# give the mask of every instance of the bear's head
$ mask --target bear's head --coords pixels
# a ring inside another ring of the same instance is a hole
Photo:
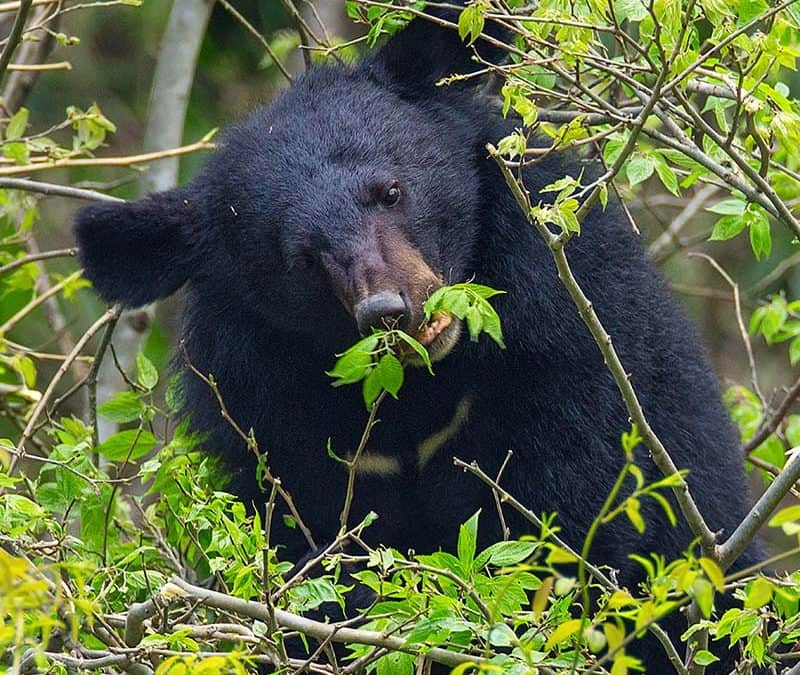
[[[302,77],[281,98],[228,130],[204,171],[188,185],[128,203],[99,203],[80,210],[75,227],[81,260],[101,297],[130,307],[146,304],[189,285],[190,301],[200,303],[223,322],[227,308],[239,308],[271,328],[306,333],[335,351],[376,326],[395,323],[412,334],[422,329],[424,300],[442,284],[466,280],[473,272],[481,184],[479,163],[485,161],[486,112],[472,90],[478,77],[446,87],[437,83],[448,74],[474,72],[473,50],[460,41],[455,31],[417,20],[357,66],[319,67]],[[434,359],[443,357],[458,339],[459,326],[444,321],[421,332]]]

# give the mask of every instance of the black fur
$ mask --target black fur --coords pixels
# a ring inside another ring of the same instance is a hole
[[[351,522],[373,509],[381,516],[365,535],[369,541],[421,552],[454,547],[459,524],[482,506],[480,530],[483,545],[501,537],[490,492],[452,464],[454,454],[494,474],[510,449],[515,451],[502,484],[535,512],[557,512],[564,539],[578,547],[622,465],[620,434],[630,427],[625,407],[597,348],[561,284],[546,246],[526,221],[485,149],[514,128],[467,86],[435,87],[439,76],[474,67],[453,32],[414,24],[356,67],[317,67],[280,99],[229,130],[205,171],[189,186],[132,204],[90,206],[79,213],[76,231],[87,273],[103,297],[135,306],[169,294],[188,282],[184,337],[191,360],[202,371],[215,376],[230,412],[243,428],[252,428],[318,541],[335,537],[346,483],[346,472],[326,455],[327,439],[340,455],[355,448],[367,417],[358,387],[332,388],[326,373],[338,353],[358,339],[355,322],[333,290],[324,260],[334,260],[345,270],[359,257],[368,222],[399,231],[447,281],[475,280],[508,292],[497,300],[508,348],[503,352],[486,338],[475,343],[464,337],[431,377],[422,369],[410,370],[399,401],[386,399],[369,449],[398,458],[401,474],[359,479]],[[729,535],[745,513],[748,499],[737,441],[720,402],[721,392],[691,328],[615,205],[605,210],[595,209],[567,250],[574,272],[613,338],[650,422],[680,468],[688,469],[691,489],[711,527]],[[634,584],[640,572],[627,554],[658,551],[674,559],[693,539],[685,526],[670,527],[658,505],[643,502],[647,530],[641,537],[620,519],[601,529],[590,554],[594,561],[616,567],[622,584]],[[226,459],[234,491],[245,501],[261,503],[253,458],[219,413],[217,401],[200,379],[186,374],[187,406],[196,428],[209,433],[208,448]],[[447,424],[465,396],[472,402],[466,423],[421,471],[417,466],[416,444]],[[376,206],[369,190],[396,179],[403,189],[403,204],[389,213]],[[570,171],[555,159],[528,172],[532,193]],[[288,557],[301,558],[306,545],[295,531],[280,533]],[[668,672],[658,647],[648,657],[648,673]],[[649,480],[661,477],[643,451],[639,462]],[[515,536],[530,529],[511,512],[507,514]]]

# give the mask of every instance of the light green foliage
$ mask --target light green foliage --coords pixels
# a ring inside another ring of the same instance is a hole
[[[749,228],[751,246],[756,259],[760,259],[763,255],[768,258],[772,249],[772,241],[769,220],[763,208],[756,204],[747,202],[739,196],[721,201],[706,210],[723,216],[715,223],[710,240],[726,240],[734,237],[746,228]]]
[[[345,0],[345,8],[350,19],[366,23],[370,26],[367,38],[368,45],[372,48],[383,35],[392,35],[405,26],[415,16],[410,12],[404,9],[378,5],[365,6],[357,0]],[[424,9],[425,1],[417,0],[406,4],[412,9],[419,10]]]
[[[749,335],[761,337],[768,345],[789,343],[788,356],[791,364],[796,365],[800,360],[800,301],[788,301],[782,293],[771,297],[767,303],[760,306],[753,311],[749,324]],[[776,471],[786,466],[787,451],[800,445],[800,415],[789,412],[784,419],[778,433],[771,433],[756,447],[750,449],[749,455],[759,462],[756,466],[765,482],[772,482]],[[767,421],[769,415],[758,395],[745,386],[737,385],[729,388],[725,394],[725,401],[740,432],[743,443],[748,443]]]
[[[0,649],[12,644],[35,647],[54,631],[71,630],[78,641],[97,645],[91,617],[96,613],[125,611],[131,602],[146,600],[176,572],[176,561],[238,598],[260,600],[266,590],[286,587],[293,563],[269,542],[265,520],[219,488],[219,478],[209,460],[196,449],[200,439],[188,433],[186,421],[177,425],[169,437],[158,438],[161,449],[139,457],[133,441],[152,428],[159,429],[175,414],[144,387],[118,393],[100,406],[101,413],[134,425],[103,443],[126,438],[98,469],[89,427],[74,418],[61,418],[54,427],[56,443],[49,456],[58,463],[44,466],[33,480],[34,501],[25,494],[27,482],[0,472],[0,532],[22,550],[46,537],[58,542],[68,537],[70,546],[41,549],[27,560],[0,550],[0,614],[11,619],[0,633]],[[646,580],[641,590],[603,587],[590,575],[585,579],[599,598],[590,613],[580,620],[582,584],[573,572],[579,560],[552,538],[560,531],[554,516],[542,516],[539,531],[532,527],[530,536],[479,547],[481,525],[495,514],[477,512],[460,527],[455,551],[412,556],[387,548],[370,549],[353,578],[377,593],[377,601],[368,608],[364,629],[401,636],[410,649],[421,650],[436,646],[488,656],[495,671],[517,675],[536,665],[565,673],[574,661],[583,669],[594,659],[607,657],[609,672],[634,672],[641,665],[622,645],[636,632],[695,599],[714,638],[735,642],[756,660],[765,659],[776,643],[796,638],[795,632],[766,634],[757,630],[766,615],[788,621],[797,611],[800,577],[778,584],[758,576],[737,591],[740,603],[715,620],[712,610],[716,596],[728,582],[714,561],[691,554],[671,563],[656,556],[636,556]],[[141,647],[187,652],[162,661],[158,672],[240,672],[248,660],[249,644],[233,641],[223,648],[231,653],[220,657],[221,644],[180,630],[146,632]],[[328,602],[343,605],[353,585],[340,583],[342,558],[334,551],[322,567],[288,585],[280,608],[302,614]],[[656,499],[661,508],[670,509],[661,493],[670,481],[646,484],[633,461],[641,440],[635,428],[623,436],[628,491],[602,517],[602,524],[628,511],[632,500]],[[388,652],[375,663],[375,672],[413,672],[414,656]],[[119,492],[109,481],[124,467],[135,467],[134,479],[145,490],[142,494]],[[776,527],[799,521],[800,513],[788,511],[775,520]],[[231,621],[209,609],[195,608],[207,622]],[[351,644],[352,657],[366,656],[371,647]],[[183,616],[188,606],[180,602],[171,606]],[[54,587],[49,570],[60,570]],[[67,596],[59,590],[61,583],[71,590]]]
[[[29,114],[26,108],[20,108],[13,117],[6,128],[4,140],[0,140],[0,147],[5,157],[12,160],[17,164],[22,165],[43,161],[55,161],[76,158],[89,155],[104,143],[109,133],[115,133],[116,127],[102,112],[97,104],[93,104],[85,111],[73,106],[67,107],[65,120],[60,126],[69,126],[74,130],[71,147],[65,147],[49,136],[40,134],[27,135]]]
[[[731,198],[742,203],[736,212],[724,212],[713,231],[711,240],[730,239],[747,228],[755,258],[768,258],[772,251],[772,220],[799,231],[797,223],[781,206],[798,191],[800,108],[787,83],[796,71],[800,45],[797,11],[791,5],[777,11],[765,2],[685,2],[618,0],[606,5],[589,0],[567,4],[554,0],[534,4],[508,2],[509,9],[519,11],[512,66],[503,70],[503,113],[516,112],[527,132],[497,140],[500,153],[511,160],[524,156],[528,138],[550,136],[552,152],[575,152],[576,147],[599,148],[607,168],[622,159],[616,179],[635,191],[654,180],[675,196],[699,183],[729,181]],[[486,15],[485,2],[471,2],[460,14],[459,31],[463,40],[473,42]],[[646,120],[637,120],[635,111],[647,100],[657,77],[665,83],[662,99]],[[566,109],[575,117],[551,122],[548,108],[564,111],[563,92],[571,87],[582,90],[572,94]],[[624,110],[616,103],[621,97],[631,104]],[[579,227],[571,223],[566,231],[579,232]],[[627,144],[635,132],[636,144]]]
[[[467,5],[461,12],[458,19],[458,32],[460,37],[470,43],[472,43],[479,38],[484,29],[485,22],[484,18],[484,14],[489,8],[489,4],[488,0],[478,0]]]
[[[465,320],[472,340],[477,340],[480,333],[484,332],[502,348],[504,348],[499,316],[487,300],[505,292],[474,283],[462,283],[439,288],[424,302],[424,310],[426,321],[431,319],[438,312],[447,312],[460,319]]]
[[[365,405],[370,408],[380,394],[384,390],[396,398],[404,380],[403,366],[395,352],[402,356],[404,351],[415,353],[432,373],[431,363],[426,349],[414,338],[400,330],[376,330],[369,336],[361,340],[339,356],[337,362],[328,374],[334,379],[333,386],[339,386],[361,382]]]
[[[417,359],[433,374],[432,364],[427,349],[415,338],[399,329],[374,329],[372,334],[362,339],[339,356],[333,368],[327,373],[334,379],[333,386],[339,386],[361,382],[364,401],[369,409],[384,390],[396,399],[404,380],[403,361],[412,356]],[[430,321],[433,315],[439,312],[446,312],[466,321],[471,339],[476,340],[483,331],[502,347],[502,332],[498,315],[489,303],[488,299],[503,292],[473,282],[441,287],[429,297],[424,306],[425,322]]]
[[[567,176],[541,189],[541,193],[554,192],[558,193],[551,204],[544,205],[540,202],[538,206],[532,207],[530,212],[531,218],[545,224],[551,223],[556,225],[563,233],[568,235],[572,233],[580,234],[580,222],[577,217],[577,211],[580,205],[574,194],[582,187],[580,177],[576,178]]]

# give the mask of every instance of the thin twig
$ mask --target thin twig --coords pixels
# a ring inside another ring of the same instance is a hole
[[[189,357],[185,342],[181,340],[181,348],[188,368],[211,389],[220,407],[220,413],[223,418],[246,444],[247,448],[258,458],[260,453],[256,440],[251,436],[245,433],[229,412],[216,382],[198,370]],[[263,478],[272,485],[277,485],[277,490],[305,538],[311,549],[316,549],[317,547],[311,532],[302,519],[294,503],[292,496],[282,485],[279,478],[272,475],[268,467],[263,465]]]
[[[115,318],[119,311],[118,307],[112,307],[96,320],[77,342],[75,347],[65,359],[53,377],[31,413],[28,421],[16,448],[17,454],[12,458],[7,474],[12,475],[19,460],[25,457],[25,446],[33,433],[39,417],[46,407],[56,388],[74,360],[78,357],[85,346],[100,329]]]
[[[775,432],[788,413],[792,405],[800,395],[800,378],[798,378],[792,386],[778,407],[772,415],[763,421],[755,433],[742,447],[742,454],[748,455],[765,441],[771,434]]]
[[[10,117],[20,109],[29,95],[41,71],[36,70],[17,70],[9,66],[10,73],[0,96],[4,110]],[[56,43],[56,30],[49,30],[36,41],[31,40],[23,43],[17,55],[17,65],[27,65],[35,67],[45,62],[50,55]],[[40,4],[34,0],[34,6],[38,6],[35,14],[30,21],[35,24],[49,18],[59,21],[59,6],[54,4]],[[56,23],[53,28],[58,28]]]
[[[507,524],[503,513],[501,500],[499,492],[493,489],[492,492],[496,508],[500,522],[503,539],[506,542],[510,536],[510,529]],[[509,449],[498,471],[495,482],[500,485],[501,478],[508,463],[513,454],[513,451]]]
[[[57,62],[34,64],[25,64],[21,63],[17,64],[9,64],[7,68],[8,71],[22,72],[37,72],[57,70],[72,70],[72,64],[67,61],[60,61],[62,62]]]
[[[31,0],[21,0],[12,28],[2,52],[0,55],[0,83],[4,78],[11,58],[21,39],[27,17],[33,4]]]
[[[544,523],[536,514],[525,506],[481,469],[479,465],[475,462],[468,463],[458,458],[453,458],[454,464],[474,475],[487,485],[500,494],[502,502],[507,503],[527,520],[541,529]],[[586,568],[607,590],[616,590],[617,586],[601,571],[586,560]],[[577,560],[581,559],[580,553],[571,547],[567,543],[551,532],[549,536],[558,546],[572,555]]]
[[[67,320],[55,294],[52,294],[47,298],[42,306],[49,326],[62,354],[69,353],[75,345],[70,333]],[[54,287],[43,260],[38,260],[34,264],[38,271],[38,275],[36,283],[36,292],[41,295],[47,294]],[[27,236],[25,242],[25,247],[29,255],[37,255],[42,254],[36,238],[31,231]],[[75,360],[76,374],[80,377],[84,376],[88,370],[81,360]]]
[[[373,428],[376,422],[376,417],[378,409],[387,394],[387,390],[382,390],[378,396],[373,402],[370,408],[368,419],[366,423],[358,446],[351,460],[344,460],[348,470],[348,478],[344,503],[340,515],[340,535],[346,531],[351,507],[354,494],[354,490],[359,460],[365,449]]]
[[[0,12],[18,11],[22,3],[19,0],[11,2],[4,2],[0,3]],[[58,4],[61,0],[33,0],[33,6],[37,6]]]
[[[97,387],[98,373],[109,345],[121,313],[121,308],[116,306],[117,313],[107,324],[94,358],[92,365],[84,381],[87,388],[88,407],[89,419],[92,429],[93,446],[98,446],[100,441],[97,420]]]
[[[68,285],[79,278],[83,274],[83,270],[79,269],[52,286],[23,307],[15,314],[0,326],[0,334],[5,334],[19,322],[35,309],[62,290]]]
[[[168,150],[134,155],[103,158],[81,158],[45,161],[16,166],[0,167],[0,176],[9,176],[67,167],[108,166],[124,167],[148,163],[159,159],[178,156],[204,150],[213,150],[216,146],[210,142],[203,140],[197,142]]]
[[[756,283],[746,290],[746,294],[751,295],[757,295],[777,281],[785,274],[792,269],[800,264],[800,251],[798,251],[780,261],[774,268]]]
[[[758,372],[752,347],[747,328],[744,322],[742,311],[739,286],[717,261],[707,254],[695,252],[690,252],[688,257],[696,257],[707,261],[723,278],[733,291],[736,320],[745,350],[751,373],[751,380],[754,391],[764,406],[766,405],[766,400],[761,390],[759,383]]]
[[[668,246],[673,243],[686,225],[693,220],[695,216],[703,207],[711,197],[718,192],[718,187],[714,185],[706,185],[702,189],[698,190],[686,204],[679,214],[674,218],[667,229],[649,246],[648,251],[651,257],[658,259],[660,255],[664,253]]]
[[[73,257],[77,255],[78,249],[73,247],[64,249],[56,249],[48,251],[31,254],[21,257],[3,266],[0,266],[0,276],[29,263],[56,258]]]
[[[235,8],[231,4],[228,0],[216,0],[237,21],[244,27],[246,31],[254,37],[261,45],[265,50],[276,66],[289,83],[293,83],[293,78],[291,74],[280,60],[271,45],[257,29]]]
[[[69,197],[82,200],[116,202],[123,202],[123,199],[96,191],[67,186],[16,178],[0,178],[0,188],[15,189],[39,193],[49,196],[58,196]]]

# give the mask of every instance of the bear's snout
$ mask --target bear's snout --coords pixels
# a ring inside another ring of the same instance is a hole
[[[325,272],[335,294],[355,321],[359,332],[363,335],[369,334],[372,328],[399,328],[413,334],[421,328],[425,320],[423,306],[428,297],[443,284],[442,275],[433,269],[417,246],[398,228],[372,222],[357,238],[341,239],[320,257]]]
[[[368,296],[356,304],[354,310],[359,332],[363,335],[368,334],[371,328],[378,328],[400,326],[406,322],[411,313],[404,298],[396,292],[382,291]]]

